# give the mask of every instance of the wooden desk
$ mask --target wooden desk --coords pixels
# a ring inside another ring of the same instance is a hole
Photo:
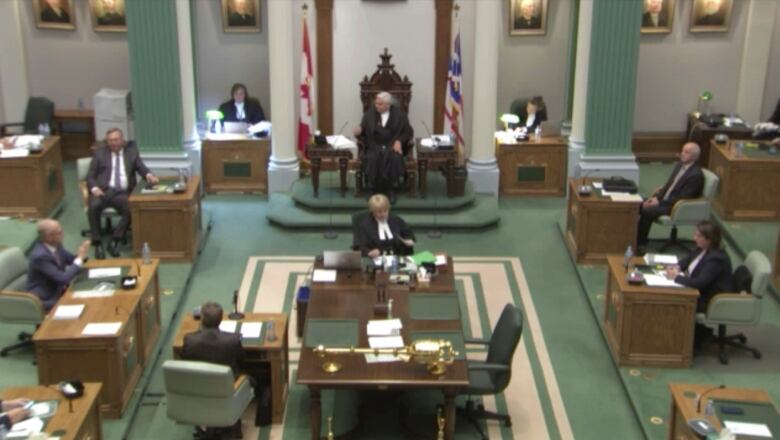
[[[246,353],[246,363],[241,372],[252,376],[257,376],[262,372],[264,365],[270,365],[270,379],[272,406],[272,423],[282,423],[287,399],[289,382],[288,329],[288,317],[284,314],[246,313],[243,322],[274,321],[275,334],[278,338],[274,341],[264,340],[261,346],[253,345],[243,345]],[[181,358],[184,335],[196,331],[199,327],[200,323],[193,318],[191,314],[187,314],[182,321],[173,344],[174,358]]]
[[[441,166],[445,167],[447,194],[449,198],[452,191],[450,190],[454,180],[454,169],[457,157],[457,152],[455,148],[449,149],[436,149],[422,146],[419,138],[416,143],[416,156],[418,168],[419,186],[421,197],[425,198],[427,195],[427,173],[430,168]]]
[[[410,389],[438,389],[444,394],[445,439],[454,439],[455,413],[454,399],[460,389],[469,384],[465,360],[456,360],[442,376],[430,375],[423,364],[398,362],[367,364],[363,355],[338,355],[338,361],[344,366],[341,371],[332,374],[322,371],[323,358],[313,353],[304,336],[300,356],[297,383],[308,386],[310,394],[309,409],[309,419],[312,439],[320,439],[321,425],[321,389],[362,389],[385,390]],[[363,287],[343,287],[337,291],[325,291],[316,283],[312,287],[307,313],[309,326],[313,318],[352,318],[358,320],[358,347],[369,347],[365,330],[367,321],[375,318],[373,308],[376,298],[373,286]],[[393,299],[393,315],[403,321],[402,337],[407,344],[412,341],[411,334],[416,331],[454,331],[462,334],[461,320],[409,320],[409,296],[416,294],[403,288],[388,286],[387,297]]]
[[[51,136],[44,139],[42,152],[30,154],[26,157],[16,158],[0,158],[0,212],[0,216],[19,216],[37,218],[45,218],[63,200],[64,192],[60,138],[56,136]]]
[[[623,266],[623,255],[611,255],[607,257],[608,267],[607,289],[605,301],[604,327],[608,344],[614,359],[619,366],[689,367],[692,360],[692,353],[696,306],[699,293],[697,289],[669,287],[649,287],[645,285],[631,285],[626,280],[626,272]],[[644,264],[644,259],[635,258],[631,264]]]
[[[709,169],[719,176],[720,180],[719,188],[713,201],[713,208],[724,220],[776,220],[780,218],[780,154],[770,155],[766,151],[755,148],[745,148],[746,152],[741,154],[735,145],[738,141],[732,141],[725,145],[720,145],[712,141],[711,146],[711,154]]]
[[[151,264],[145,265],[135,259],[114,259],[108,260],[88,261],[87,268],[124,266],[129,268],[129,275],[141,274],[137,287],[131,290],[117,290],[112,296],[99,298],[74,298],[72,289],[68,290],[56,305],[86,304],[85,308],[78,320],[54,320],[49,314],[34,334],[39,384],[55,384],[63,380],[77,379],[87,382],[99,382],[103,384],[100,400],[100,410],[107,418],[118,418],[122,415],[156,343],[160,333],[159,281],[157,274],[159,260],[155,259]],[[87,323],[121,322],[121,327],[115,335],[101,336],[86,336],[81,333]]]
[[[146,184],[142,182],[138,185],[129,199],[133,232],[133,251],[135,256],[141,256],[143,244],[148,243],[155,258],[178,261],[193,261],[197,255],[202,232],[201,211],[200,176],[194,175],[189,180],[186,192],[179,194],[170,193],[162,194],[142,194],[141,190]],[[161,182],[166,185],[174,182]]]
[[[545,137],[538,141],[532,140],[511,144],[497,143],[495,148],[500,172],[500,194],[510,196],[564,196],[565,189],[568,149],[567,143],[561,137]]]
[[[748,126],[726,127],[722,125],[715,127],[711,127],[697,119],[693,114],[688,114],[687,131],[689,140],[698,144],[701,150],[701,154],[698,163],[703,164],[710,164],[710,152],[711,142],[716,134],[726,134],[731,139],[751,139],[753,130]]]
[[[229,191],[261,193],[267,193],[268,184],[267,171],[270,154],[270,138],[257,139],[247,138],[242,135],[218,135],[218,138],[206,138],[201,145],[201,164],[204,189],[205,193],[213,193]]]
[[[73,160],[84,157],[89,157],[92,155],[91,146],[95,140],[94,110],[89,109],[56,109],[54,115],[54,123],[56,127],[56,132],[61,136],[62,148],[63,160]],[[84,125],[87,130],[77,131],[73,131],[66,125],[74,123]]]
[[[347,149],[335,149],[330,146],[322,146],[308,145],[307,149],[311,165],[312,184],[315,198],[319,196],[319,176],[322,163],[323,160],[330,161],[337,161],[338,165],[340,180],[340,186],[341,196],[345,197],[347,190],[347,173],[349,161],[352,159],[352,152]]]
[[[102,387],[101,383],[84,383],[84,394],[80,397],[72,400],[72,412],[70,411],[71,405],[56,388],[44,386],[15,387],[5,389],[2,393],[2,400],[26,397],[36,401],[49,400],[59,400],[59,405],[56,412],[44,427],[44,431],[51,436],[56,436],[62,440],[100,440],[102,436],[102,427],[97,402]]]
[[[671,412],[669,423],[669,440],[697,440],[701,437],[688,427],[687,423],[690,419],[704,418],[711,422],[717,430],[721,430],[723,426],[717,416],[709,416],[703,413],[708,399],[743,401],[749,403],[773,403],[768,395],[764,390],[734,388],[714,389],[717,385],[686,384],[676,383],[670,383],[669,387],[672,395]],[[699,403],[699,398],[703,393],[707,393],[703,397],[704,401]],[[697,401],[701,407],[701,413],[697,407]]]
[[[636,242],[640,203],[614,202],[608,197],[601,196],[600,191],[594,188],[591,195],[580,195],[577,190],[583,183],[583,179],[569,179],[569,192],[567,208],[567,220],[565,240],[568,249],[572,256],[578,264],[604,264],[608,254],[618,254],[623,255],[629,245],[636,250]]]

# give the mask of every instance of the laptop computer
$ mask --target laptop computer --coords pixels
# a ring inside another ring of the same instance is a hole
[[[361,269],[362,265],[361,263],[362,259],[360,251],[327,251],[327,250],[323,252],[323,264],[325,269]]]
[[[249,128],[249,124],[242,122],[225,122],[223,132],[233,134],[246,134]]]

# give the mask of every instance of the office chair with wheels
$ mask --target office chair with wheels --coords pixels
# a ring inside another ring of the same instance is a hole
[[[523,315],[521,309],[508,302],[504,308],[489,340],[465,340],[466,344],[473,344],[488,345],[487,358],[483,361],[468,361],[467,365],[469,378],[469,386],[461,393],[469,396],[476,395],[494,395],[503,391],[510,384],[513,356],[521,337],[523,325]],[[511,419],[509,415],[486,411],[483,405],[477,405],[469,398],[465,407],[458,408],[458,413],[471,422],[479,432],[483,439],[488,439],[479,423],[480,419],[502,420],[507,427],[511,426]]]
[[[717,192],[719,181],[718,176],[710,170],[702,169],[704,176],[704,184],[701,197],[694,199],[683,199],[676,202],[670,214],[658,218],[655,222],[663,225],[672,227],[669,238],[661,248],[661,253],[672,247],[680,247],[686,250],[690,250],[684,245],[685,241],[678,239],[678,226],[695,226],[701,221],[710,219],[711,213],[711,204]]]
[[[29,97],[23,122],[8,123],[0,124],[0,137],[14,134],[37,133],[39,124],[45,123],[52,127],[54,116],[54,105],[52,101],[44,97]],[[8,130],[12,127],[16,127],[16,130]]]
[[[38,327],[45,317],[46,313],[39,298],[31,293],[23,292],[26,286],[28,263],[21,249],[16,247],[3,249],[0,253],[0,321],[15,324],[29,324]],[[4,347],[0,351],[0,356],[4,357],[14,350],[32,346],[32,333],[22,332],[18,336],[18,342]]]
[[[750,326],[755,326],[759,324],[761,315],[761,300],[768,288],[771,275],[771,266],[767,257],[759,251],[751,251],[742,265],[735,270],[735,281],[739,292],[729,293],[720,293],[712,297],[707,306],[706,312],[697,314],[697,320],[700,324],[717,326],[718,334],[714,341],[719,347],[718,358],[723,365],[729,363],[725,347],[730,346],[749,351],[757,360],[762,357],[760,351],[746,344],[747,339],[743,333],[727,335],[727,325]]]

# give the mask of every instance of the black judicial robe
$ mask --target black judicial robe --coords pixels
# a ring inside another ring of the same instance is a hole
[[[383,184],[397,185],[405,170],[404,163],[404,157],[407,153],[408,145],[413,133],[406,114],[401,111],[397,106],[391,105],[389,112],[389,117],[385,127],[381,125],[381,116],[373,106],[364,114],[361,124],[365,145],[365,152],[362,165],[369,190],[373,190]],[[403,149],[403,155],[396,154],[392,149],[394,142],[399,141]]]

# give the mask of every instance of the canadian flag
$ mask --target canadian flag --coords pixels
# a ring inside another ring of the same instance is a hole
[[[298,150],[303,158],[306,154],[306,146],[310,141],[312,133],[311,129],[312,121],[312,110],[313,104],[312,93],[313,73],[312,68],[311,53],[309,41],[307,20],[305,14],[303,20],[302,57],[301,61],[300,92],[300,111],[298,125]]]

